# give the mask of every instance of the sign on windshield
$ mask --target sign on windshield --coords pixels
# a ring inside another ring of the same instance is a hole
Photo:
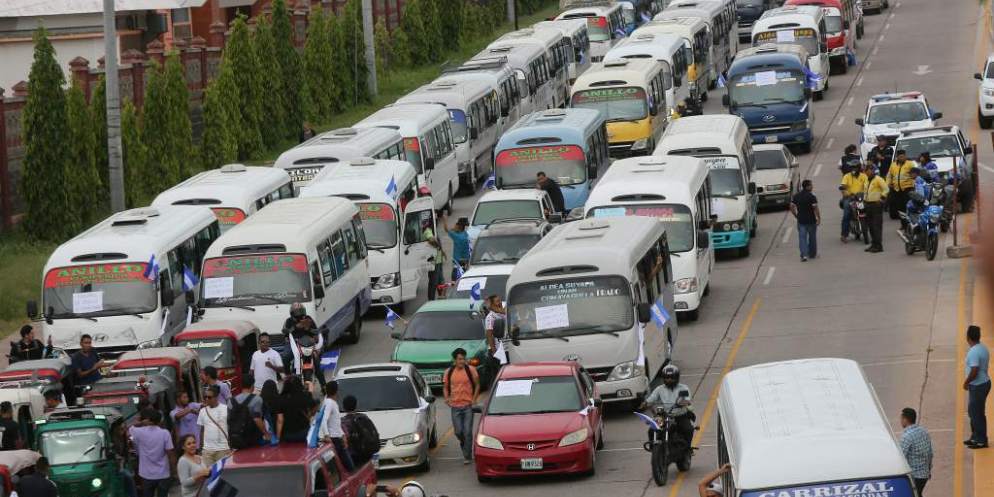
[[[634,87],[618,87],[616,88],[610,88],[580,91],[573,95],[572,100],[573,104],[597,103],[602,102],[620,100],[645,100],[646,94],[642,88]]]
[[[117,283],[146,280],[144,273],[146,267],[146,263],[122,263],[120,264],[106,264],[66,267],[54,269],[47,273],[44,284],[46,288],[78,287],[84,285],[101,283]]]
[[[396,220],[395,212],[389,205],[378,203],[363,203],[361,204],[357,204],[359,209],[359,215],[362,220],[371,220],[392,221]]]
[[[283,255],[268,255],[214,258],[207,261],[204,268],[204,277],[230,276],[249,273],[274,272],[285,270],[301,273],[307,273],[307,263],[305,255],[295,254],[287,254]]]
[[[797,28],[792,30],[787,30],[769,31],[758,33],[755,37],[756,44],[765,42],[780,43],[793,43],[796,39],[803,38],[815,38],[818,36],[813,28]]]
[[[750,86],[766,86],[775,85],[780,82],[796,82],[800,81],[797,74],[787,71],[761,71],[756,73],[745,74],[735,79],[734,86],[736,88]]]
[[[719,156],[717,157],[703,157],[702,159],[709,169],[741,169],[737,158],[728,156]]]

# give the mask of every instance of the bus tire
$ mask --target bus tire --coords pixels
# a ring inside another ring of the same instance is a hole
[[[750,245],[748,244],[738,249],[738,254],[741,258],[745,258],[749,257],[750,253]]]
[[[362,327],[362,318],[358,304],[355,304],[354,318],[345,337],[345,343],[352,344],[357,344],[360,339]]]

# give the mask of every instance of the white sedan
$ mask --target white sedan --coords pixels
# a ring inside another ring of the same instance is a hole
[[[799,182],[798,161],[788,148],[780,144],[753,144],[755,167],[755,171],[752,176],[753,181],[757,186],[757,192],[759,196],[759,207],[788,207],[792,194],[798,190]]]

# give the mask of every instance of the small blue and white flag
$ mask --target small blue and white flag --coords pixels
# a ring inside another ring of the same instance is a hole
[[[718,75],[717,83],[716,83],[719,88],[724,88],[726,85],[726,81],[724,76],[721,72]]]
[[[652,16],[650,16],[647,12],[643,11],[640,13],[643,23],[646,23],[652,21]]]
[[[615,34],[619,37],[621,38],[625,38],[627,35],[625,30],[621,28],[619,28],[615,30]]]
[[[385,190],[386,195],[390,196],[392,198],[396,198],[397,192],[398,192],[398,188],[394,177],[392,176]]]
[[[206,482],[206,487],[209,493],[210,497],[234,497],[238,494],[238,490],[220,477],[226,462],[230,459],[230,455],[218,461],[211,466]]]
[[[158,263],[154,254],[153,253],[147,264],[143,275],[145,278],[153,281],[157,279],[159,271],[159,267]]]
[[[822,79],[822,77],[816,73],[815,73],[806,67],[803,67],[803,70],[806,77],[806,84],[809,89],[816,89],[819,83]]]
[[[661,302],[657,301],[650,308],[651,313],[651,317],[658,327],[662,328],[666,322],[670,319],[670,316]]]
[[[480,282],[476,282],[471,287],[469,296],[471,301],[470,305],[470,309],[472,309],[474,305],[482,300],[481,293],[481,287]]]
[[[637,412],[633,413],[638,417],[647,425],[654,430],[659,430],[660,428],[657,422],[651,417],[643,413]]]
[[[462,267],[457,261],[453,260],[453,268],[456,281],[457,280],[462,278],[464,273]]]
[[[401,317],[396,313],[388,306],[386,306],[386,311],[387,309],[385,320],[385,325],[390,328],[394,330],[394,322]]]
[[[192,270],[184,264],[183,269],[183,279],[182,288],[183,292],[193,291],[199,283],[199,280]]]
[[[337,367],[341,353],[341,349],[336,348],[322,354],[320,360],[320,371],[334,371]]]
[[[317,412],[312,420],[307,433],[307,444],[308,448],[317,448],[320,444],[320,428],[324,422],[324,412],[325,410],[323,405],[317,411]]]
[[[496,190],[496,184],[495,173],[492,172],[485,181],[483,185],[483,190]]]

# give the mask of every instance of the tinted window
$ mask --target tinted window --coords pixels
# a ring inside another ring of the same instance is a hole
[[[398,373],[398,375],[348,378],[339,378],[339,398],[342,399],[349,395],[355,396],[358,401],[357,411],[372,411],[406,409],[415,409],[419,407],[418,399],[413,386],[409,378]]]
[[[477,313],[469,310],[468,303],[465,311],[420,312],[415,314],[405,328],[402,340],[476,340],[484,338],[484,331],[482,317]],[[482,292],[489,293],[489,288]]]
[[[756,165],[756,169],[760,170],[769,169],[784,169],[789,168],[784,154],[778,150],[756,150],[754,153],[754,158]]]
[[[472,254],[471,265],[502,263],[514,263],[521,259],[541,238],[538,234],[532,235],[520,235],[479,237],[476,242]]]
[[[518,327],[522,338],[581,334],[625,330],[633,327],[633,308],[629,285],[624,278],[616,276],[594,276],[596,277],[562,279],[520,284],[511,289],[508,298],[510,308],[508,314],[511,327]]]

